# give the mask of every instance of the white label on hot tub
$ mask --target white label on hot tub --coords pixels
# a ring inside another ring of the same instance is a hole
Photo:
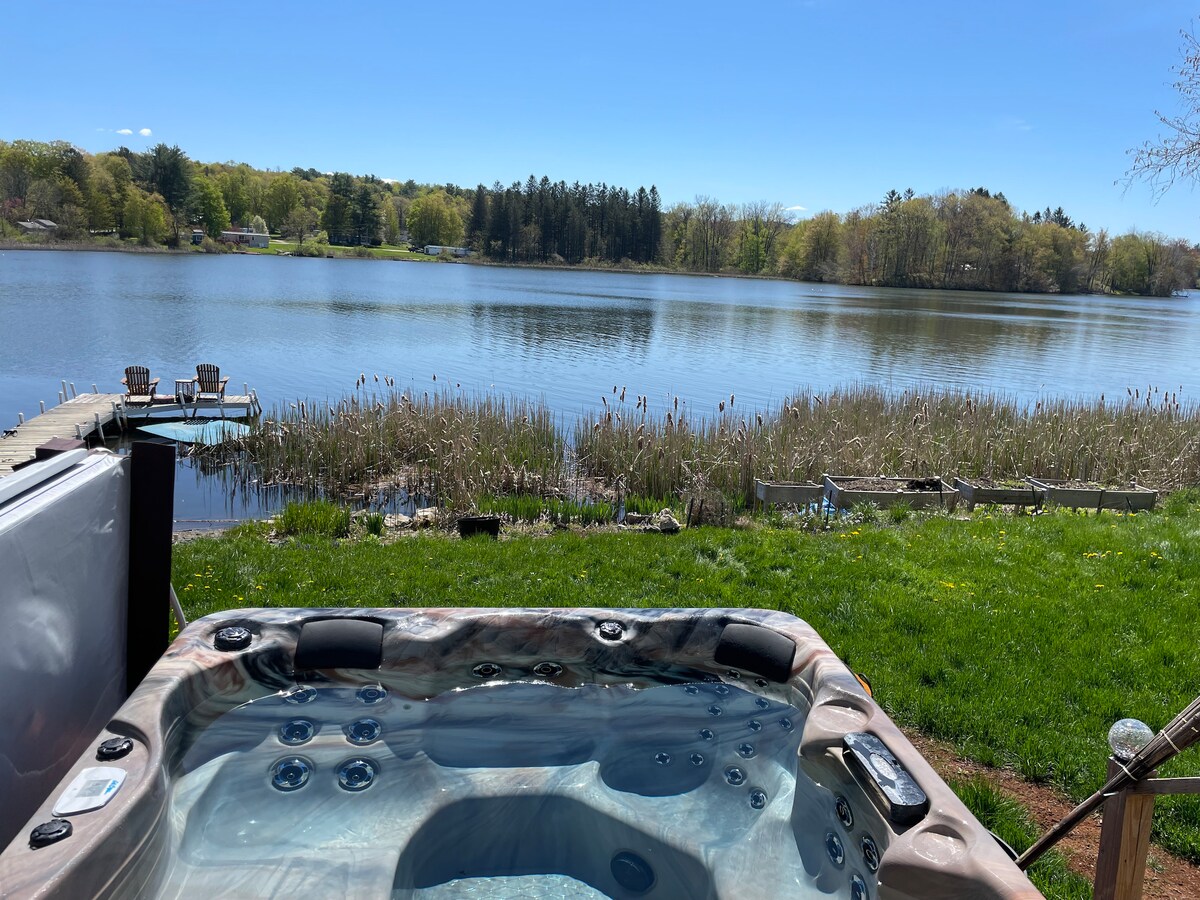
[[[57,816],[66,816],[96,810],[107,804],[120,788],[126,776],[125,770],[115,767],[90,767],[80,772],[57,800],[52,813]]]

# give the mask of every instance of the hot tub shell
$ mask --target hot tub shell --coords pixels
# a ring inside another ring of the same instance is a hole
[[[856,678],[807,624],[787,614],[760,610],[258,609],[214,614],[189,625],[97,738],[130,737],[133,751],[111,764],[127,771],[125,783],[105,808],[69,817],[74,831],[64,840],[33,850],[30,829],[53,818],[54,801],[77,774],[98,763],[92,749],[81,758],[0,857],[0,897],[66,897],[193,896],[199,882],[171,881],[169,858],[180,851],[178,835],[165,825],[171,810],[171,783],[208,726],[253,700],[275,704],[274,695],[308,684],[341,691],[372,682],[397,686],[418,702],[483,696],[460,692],[485,681],[532,697],[529,707],[612,688],[631,703],[648,682],[734,686],[772,704],[786,703],[803,712],[794,759],[795,788],[779,829],[749,823],[730,847],[716,840],[724,815],[683,822],[682,804],[695,785],[659,791],[635,769],[649,758],[639,746],[625,785],[599,733],[591,757],[509,762],[498,769],[440,757],[429,746],[408,756],[391,746],[376,751],[385,770],[402,757],[436,788],[399,818],[397,842],[335,860],[297,851],[266,869],[238,860],[208,860],[227,896],[422,896],[421,889],[455,878],[493,874],[502,861],[518,873],[564,873],[612,897],[735,897],[850,896],[850,876],[861,873],[870,898],[1029,898],[1041,896],[862,688]],[[912,823],[898,824],[875,784],[854,767],[843,746],[847,733],[878,737],[928,798],[928,811]],[[612,875],[620,852],[632,852],[654,863],[657,879],[647,891],[630,891]],[[798,853],[806,876],[801,884],[772,866],[772,860]],[[316,769],[325,772],[348,748],[327,751],[328,741],[308,751]],[[213,642],[230,627],[246,629],[249,646]],[[268,778],[257,760],[249,767],[247,796]],[[854,811],[852,825],[838,820],[838,797]],[[840,864],[828,851],[831,834],[846,852]],[[879,853],[876,867],[865,857],[867,836]],[[234,753],[223,764],[238,772],[242,760]]]

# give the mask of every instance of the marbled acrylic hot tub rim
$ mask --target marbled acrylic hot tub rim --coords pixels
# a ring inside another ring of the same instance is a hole
[[[519,677],[537,662],[549,660],[613,673],[611,681],[629,682],[628,671],[652,672],[656,667],[690,667],[808,710],[801,739],[798,772],[835,792],[854,794],[859,809],[874,808],[841,759],[842,735],[852,731],[871,731],[883,740],[930,798],[930,813],[907,830],[888,826],[880,813],[882,859],[876,889],[880,898],[975,896],[1018,899],[1040,895],[808,624],[786,613],[753,609],[675,609],[283,608],[234,610],[205,616],[185,629],[93,743],[115,735],[133,738],[135,751],[118,762],[129,773],[124,787],[104,810],[75,817],[74,836],[34,852],[26,841],[33,825],[50,819],[54,799],[79,771],[96,763],[92,751],[79,760],[0,858],[0,898],[105,896],[132,857],[164,852],[158,821],[166,810],[170,757],[179,751],[176,729],[202,708],[209,717],[295,683],[289,662],[304,622],[338,617],[368,619],[384,623],[382,673],[402,669],[406,676],[443,674],[449,662],[467,672],[480,661],[508,663]],[[712,658],[721,630],[730,622],[760,625],[791,637],[798,646],[787,685],[766,685],[749,672],[736,679]],[[213,648],[214,633],[233,624],[245,627],[254,635],[249,649],[222,652]],[[612,620],[625,627],[621,640],[609,642],[596,634],[598,623]],[[363,682],[364,670],[333,670],[338,680]],[[405,652],[440,646],[454,650],[438,656]]]

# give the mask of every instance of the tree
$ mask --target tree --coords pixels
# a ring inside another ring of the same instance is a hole
[[[166,204],[171,215],[174,244],[178,244],[180,228],[185,217],[188,203],[191,193],[191,163],[187,156],[178,146],[168,147],[160,142],[149,153],[147,177],[149,191],[158,194]]]
[[[267,225],[264,219],[258,215],[252,217],[250,224],[250,228],[252,232],[262,234],[267,234],[269,233]]]
[[[470,245],[477,249],[483,248],[485,242],[489,219],[487,190],[483,184],[478,184],[474,193],[470,217],[467,228],[467,238]]]
[[[381,220],[374,193],[367,183],[360,185],[355,195],[352,207],[352,214],[355,243],[363,245],[378,244]]]
[[[1147,180],[1159,196],[1172,186],[1177,179],[1196,180],[1200,173],[1200,42],[1192,32],[1181,31],[1183,61],[1173,69],[1177,77],[1174,86],[1180,97],[1184,110],[1179,115],[1169,116],[1156,109],[1154,114],[1168,133],[1146,142],[1139,148],[1128,151],[1133,157],[1132,166],[1126,174],[1127,183],[1135,179]]]
[[[167,219],[169,214],[162,197],[156,194],[148,197],[136,187],[131,186],[127,192],[127,197],[123,212],[122,236],[135,238],[144,245],[151,245],[163,239],[167,231]]]
[[[251,192],[250,187],[251,171],[247,165],[241,165],[232,171],[222,173],[217,179],[226,208],[232,222],[242,224],[246,222],[251,208]]]
[[[266,190],[264,198],[265,216],[270,229],[279,230],[297,205],[301,203],[301,193],[298,179],[292,174],[283,174],[272,179]]]
[[[442,188],[413,200],[408,213],[408,225],[412,241],[419,245],[456,245],[462,240],[463,232],[462,220],[450,197]]]
[[[399,241],[401,230],[400,218],[395,201],[399,198],[386,197],[382,205],[382,223],[384,242],[388,244],[395,244]]]
[[[200,176],[194,179],[190,207],[195,217],[204,224],[205,230],[209,237],[219,240],[222,232],[230,229],[230,216],[225,206],[221,190],[213,180],[206,177]]]
[[[318,224],[318,217],[315,211],[303,206],[296,206],[288,215],[285,221],[281,223],[280,228],[282,236],[293,239],[299,244],[303,244],[306,236],[316,232]]]

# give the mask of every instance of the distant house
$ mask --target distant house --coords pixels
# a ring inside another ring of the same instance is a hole
[[[248,228],[235,231],[222,231],[221,236],[222,242],[244,245],[254,248],[267,248],[269,244],[269,234],[251,232]]]
[[[471,255],[470,248],[435,245],[426,245],[423,252],[428,255],[439,255],[444,252],[456,257],[466,257]]]
[[[47,234],[56,230],[58,226],[53,221],[45,219],[34,219],[27,221],[18,221],[17,224],[23,233],[28,234]]]

